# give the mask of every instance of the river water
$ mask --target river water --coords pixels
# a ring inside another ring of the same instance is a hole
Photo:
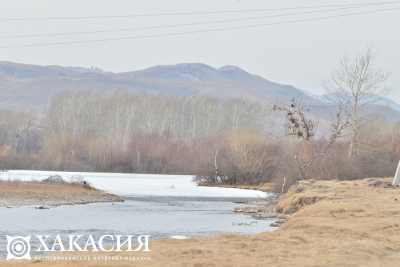
[[[229,233],[250,234],[274,230],[269,226],[272,220],[258,220],[247,215],[234,213],[233,209],[241,205],[228,200],[219,199],[219,200],[172,198],[160,198],[155,197],[139,199],[132,198],[120,203],[101,203],[84,205],[62,206],[49,209],[39,210],[32,207],[6,208],[0,208],[0,255],[6,252],[6,235],[16,236],[25,236],[38,234],[45,235],[57,235],[78,234],[100,236],[106,234],[139,235],[151,235],[150,239],[170,238],[176,236],[194,237],[220,233]]]

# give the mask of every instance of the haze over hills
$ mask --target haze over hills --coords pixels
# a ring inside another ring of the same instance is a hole
[[[256,75],[251,74],[236,66],[226,66],[217,69],[204,64],[197,63],[162,66],[157,66],[142,70],[123,73],[112,73],[93,68],[81,68],[71,67],[27,65],[8,62],[0,62],[0,103],[2,107],[21,108],[43,107],[47,105],[52,97],[66,90],[92,90],[100,92],[109,92],[120,89],[132,92],[143,92],[161,94],[186,96],[199,95],[222,98],[246,98],[271,102],[271,103],[288,101],[294,97],[300,97],[307,103],[317,104],[321,101],[308,95],[301,90],[292,86],[275,83]]]
[[[295,98],[300,98],[303,103],[313,109],[313,113],[323,117],[329,108],[323,98],[309,94],[302,90],[292,86],[276,83],[257,75],[251,74],[236,66],[226,66],[219,68],[214,68],[205,64],[197,63],[185,63],[174,65],[156,66],[142,70],[120,73],[107,72],[96,68],[64,67],[58,66],[43,66],[23,64],[8,62],[0,62],[0,102],[1,108],[22,109],[44,109],[53,97],[67,90],[91,90],[101,93],[111,93],[116,90],[125,90],[130,92],[187,96],[192,96],[196,95],[214,97],[222,99],[233,98],[243,98],[273,104],[284,104]],[[382,98],[377,105],[370,106],[373,113],[382,115],[391,120],[400,114],[400,105],[386,98]]]

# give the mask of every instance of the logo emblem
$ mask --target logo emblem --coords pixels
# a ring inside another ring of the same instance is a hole
[[[29,236],[25,237],[19,236],[8,236],[7,234],[7,260],[30,260],[31,258],[30,251],[31,253],[31,248],[30,243],[31,237]]]

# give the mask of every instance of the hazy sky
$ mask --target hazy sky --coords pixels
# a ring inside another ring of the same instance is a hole
[[[261,75],[270,80],[293,85],[315,93],[321,92],[321,82],[328,77],[332,69],[336,67],[340,58],[346,54],[351,55],[369,46],[374,48],[378,53],[380,66],[393,74],[388,85],[394,90],[393,95],[400,101],[400,37],[398,30],[400,23],[400,4],[396,4],[349,10],[321,11],[321,8],[268,11],[266,9],[321,5],[387,2],[382,0],[335,1],[277,0],[170,0],[166,1],[156,0],[38,0],[34,1],[18,0],[2,0],[0,11],[0,60],[37,64],[51,64],[88,67],[94,66],[111,71],[122,71],[135,70],[155,65],[188,62],[202,62],[217,67],[225,65],[237,65],[253,73]],[[282,22],[343,14],[395,8],[395,11],[299,23],[291,23],[269,26],[248,28],[231,31],[223,31],[148,38],[135,38],[116,41],[33,47],[23,47],[19,45],[127,37],[176,33]],[[50,20],[6,20],[12,18],[73,17],[86,16],[110,16],[117,15],[217,11],[224,10],[243,10],[243,12],[221,13],[215,14],[167,15],[98,19]],[[99,31],[109,31],[105,33],[70,35],[54,35],[43,37],[15,38],[15,35],[30,35],[52,33]],[[167,25],[185,24],[204,23],[190,26],[163,28]],[[253,12],[248,9],[259,9],[260,12]],[[155,26],[159,28],[142,29]],[[131,30],[116,31],[127,28]]]

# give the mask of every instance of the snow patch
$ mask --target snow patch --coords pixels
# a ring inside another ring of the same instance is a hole
[[[146,197],[150,196],[163,197],[196,197],[219,198],[267,198],[270,194],[262,191],[231,188],[214,187],[198,186],[194,181],[194,176],[186,175],[169,175],[147,174],[102,173],[88,172],[72,172],[50,171],[16,170],[0,171],[0,180],[42,181],[51,176],[57,175],[61,176],[64,180],[69,182],[74,180],[74,177],[82,177],[92,186],[100,190],[110,193],[126,197]]]

